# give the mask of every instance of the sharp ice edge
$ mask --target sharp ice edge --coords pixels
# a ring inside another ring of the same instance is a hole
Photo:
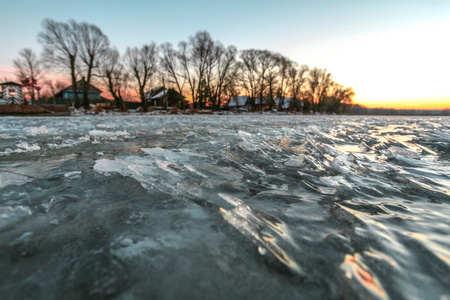
[[[290,235],[289,230],[286,224],[277,218],[262,211],[254,209],[247,205],[240,199],[230,195],[219,193],[219,196],[234,207],[231,211],[220,207],[219,211],[225,220],[258,246],[258,251],[262,254],[266,253],[262,248],[268,251],[281,263],[298,274],[304,275],[304,272],[297,262],[293,259],[289,253],[289,249],[299,250],[297,246]]]
[[[157,147],[153,148],[144,148],[140,149],[147,155],[143,157],[139,156],[116,157],[113,159],[97,159],[94,166],[94,171],[101,173],[107,176],[116,173],[133,178],[139,182],[145,189],[160,189],[166,192],[173,193],[175,186],[177,193],[186,192],[197,194],[198,192],[193,184],[184,184],[184,180],[187,176],[186,173],[192,174],[193,173],[203,178],[208,177],[194,169],[188,162],[192,163],[193,159],[203,157],[196,153],[188,151],[183,151],[177,152]]]

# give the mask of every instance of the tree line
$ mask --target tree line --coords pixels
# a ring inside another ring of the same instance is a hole
[[[145,92],[152,87],[161,85],[177,92],[179,96],[174,104],[183,110],[187,99],[198,109],[219,109],[231,99],[240,95],[248,95],[247,106],[254,111],[276,108],[284,109],[284,101],[289,98],[289,110],[312,112],[343,113],[349,109],[354,93],[352,88],[347,88],[333,81],[333,77],[326,69],[310,68],[306,65],[300,65],[281,54],[267,50],[249,49],[240,51],[234,46],[225,46],[219,41],[214,41],[207,31],[200,31],[175,46],[170,43],[157,44],[153,42],[133,47],[128,47],[122,55],[110,42],[107,36],[94,24],[73,21],[61,22],[46,18],[42,23],[42,28],[38,35],[38,40],[43,48],[40,58],[29,48],[22,49],[14,62],[17,77],[28,92],[31,99],[35,99],[35,87],[44,84],[53,95],[61,87],[61,83],[42,79],[43,69],[68,75],[75,90],[82,90],[82,99],[74,92],[74,106],[89,109],[88,88],[93,81],[101,85],[111,94],[116,106],[122,110],[126,110],[126,102],[132,94],[141,102],[145,111],[149,106],[145,97]],[[78,87],[77,82],[84,77],[84,86]]]

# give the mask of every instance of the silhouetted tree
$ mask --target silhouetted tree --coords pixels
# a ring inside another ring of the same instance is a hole
[[[38,36],[38,40],[43,46],[43,51],[42,58],[46,65],[50,68],[58,70],[69,70],[74,92],[73,94],[75,107],[78,108],[80,107],[78,96],[77,79],[77,61],[79,53],[78,44],[76,33],[77,29],[77,25],[75,21],[71,20],[67,23],[59,22],[49,19],[45,19],[42,23],[43,29]]]
[[[50,104],[55,104],[55,96],[58,92],[64,88],[66,84],[64,82],[57,80],[45,80],[42,84],[46,87],[46,91],[43,96],[47,98],[46,102],[50,101],[52,103]]]
[[[212,87],[211,97],[212,107],[214,109],[220,108],[225,87],[230,84],[230,80],[234,80],[233,77],[236,69],[233,66],[236,60],[237,49],[233,45],[226,48],[219,42],[216,42],[214,54],[215,54],[216,58],[215,82]]]
[[[34,51],[30,48],[23,48],[19,53],[19,58],[15,59],[13,63],[16,69],[16,75],[21,84],[26,88],[30,96],[33,104],[35,100],[35,92],[34,92],[41,75],[41,66],[39,61]],[[23,104],[27,104],[27,101],[23,101]]]
[[[268,88],[264,94],[264,89],[265,88],[261,87],[260,92],[261,90],[260,99],[262,105],[262,99],[266,98],[270,108],[272,110],[275,103],[274,100],[274,95],[276,91],[279,77],[279,66],[278,62],[279,62],[277,55],[267,50],[258,51],[258,56],[261,66],[260,70],[262,78],[264,82],[263,84]]]
[[[160,46],[161,51],[160,64],[161,72],[164,78],[167,78],[168,82],[176,87],[179,94],[182,96],[184,86],[186,82],[186,78],[182,76],[182,66],[180,60],[180,56],[179,52],[174,49],[171,43],[165,43]],[[182,109],[184,109],[184,101],[180,101],[179,106]],[[183,97],[180,98],[183,99]]]
[[[284,109],[284,105],[285,99],[288,93],[289,87],[289,70],[293,67],[294,63],[286,57],[280,54],[277,57],[278,65],[279,83],[277,89],[276,96],[279,100],[279,108]]]
[[[180,42],[179,47],[179,56],[183,71],[183,76],[188,83],[190,90],[193,103],[195,107],[204,108],[209,96],[211,79],[213,66],[216,62],[216,58],[214,55],[214,42],[207,31],[198,31],[195,35],[190,37],[188,42]]]
[[[154,43],[144,45],[140,48],[136,47],[132,48],[127,48],[125,55],[126,66],[127,66],[131,74],[132,78],[134,78],[137,83],[138,92],[145,112],[148,108],[147,102],[145,98],[145,90],[147,89],[151,82],[152,77],[154,76],[157,70],[158,53],[156,43],[152,42]]]
[[[167,104],[170,106],[177,106],[181,107],[185,106],[181,103],[184,102],[185,102],[184,97],[183,95],[173,88],[169,88],[167,92]]]
[[[331,93],[330,91],[329,96],[324,99],[323,108],[326,112],[331,113],[347,113],[350,108],[352,103],[352,99],[355,94],[352,88],[345,88],[341,85],[333,82]]]
[[[115,102],[115,105],[123,111],[127,110],[122,94],[125,89],[126,91],[127,83],[129,80],[129,75],[126,71],[121,61],[121,58],[119,52],[116,48],[109,48],[104,54],[104,56],[99,66],[99,76],[103,81],[104,85],[106,86],[113,97]]]
[[[85,109],[89,109],[89,104],[88,91],[94,69],[98,68],[100,62],[103,58],[109,48],[109,39],[97,26],[84,22],[82,23],[75,23],[75,32],[77,40],[82,73],[83,72],[85,81],[82,87],[83,95],[83,105]]]
[[[313,110],[317,112],[321,112],[322,103],[332,85],[332,77],[330,73],[327,73],[326,69],[321,69],[315,68],[308,71],[309,76],[308,80],[309,84],[309,90],[310,98],[312,102]]]
[[[288,82],[290,94],[293,99],[290,104],[290,109],[294,109],[298,111],[302,108],[302,104],[303,104],[302,100],[304,99],[303,94],[302,88],[307,80],[307,73],[309,69],[307,65],[303,65],[299,68],[295,65],[291,66],[288,72],[289,74]]]
[[[241,84],[245,91],[250,95],[248,100],[252,110],[256,110],[256,99],[258,96],[259,90],[261,87],[261,82],[264,82],[261,77],[261,74],[259,70],[259,61],[257,55],[259,50],[251,49],[247,50],[243,50],[240,55],[241,63],[239,64],[240,68],[240,72],[239,76]]]

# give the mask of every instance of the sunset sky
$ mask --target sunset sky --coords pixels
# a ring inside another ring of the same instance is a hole
[[[425,109],[439,109],[450,108],[450,0],[389,0],[367,1],[349,0],[343,1],[269,0],[186,1],[182,0],[148,1],[89,0],[67,1],[43,0],[39,1],[19,0],[0,0],[2,13],[0,20],[1,35],[0,60],[0,80],[15,78],[12,63],[22,48],[29,47],[40,54],[42,48],[37,42],[37,35],[42,28],[41,23],[44,18],[51,18],[60,21],[77,20],[95,24],[108,36],[112,44],[123,53],[127,46],[137,46],[153,41],[157,43],[170,42],[175,45],[201,30],[207,30],[214,40],[219,40],[225,45],[234,45],[240,50],[252,48],[270,50],[281,53],[299,63],[314,67],[325,68],[333,74],[335,81],[348,87],[353,87],[356,93],[354,102],[370,107]]]

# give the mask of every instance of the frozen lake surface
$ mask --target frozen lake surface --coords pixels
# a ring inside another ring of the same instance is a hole
[[[296,299],[450,299],[450,118],[426,117],[278,116],[274,115],[196,116],[130,116],[48,117],[1,117],[0,125],[0,299],[7,299]]]

